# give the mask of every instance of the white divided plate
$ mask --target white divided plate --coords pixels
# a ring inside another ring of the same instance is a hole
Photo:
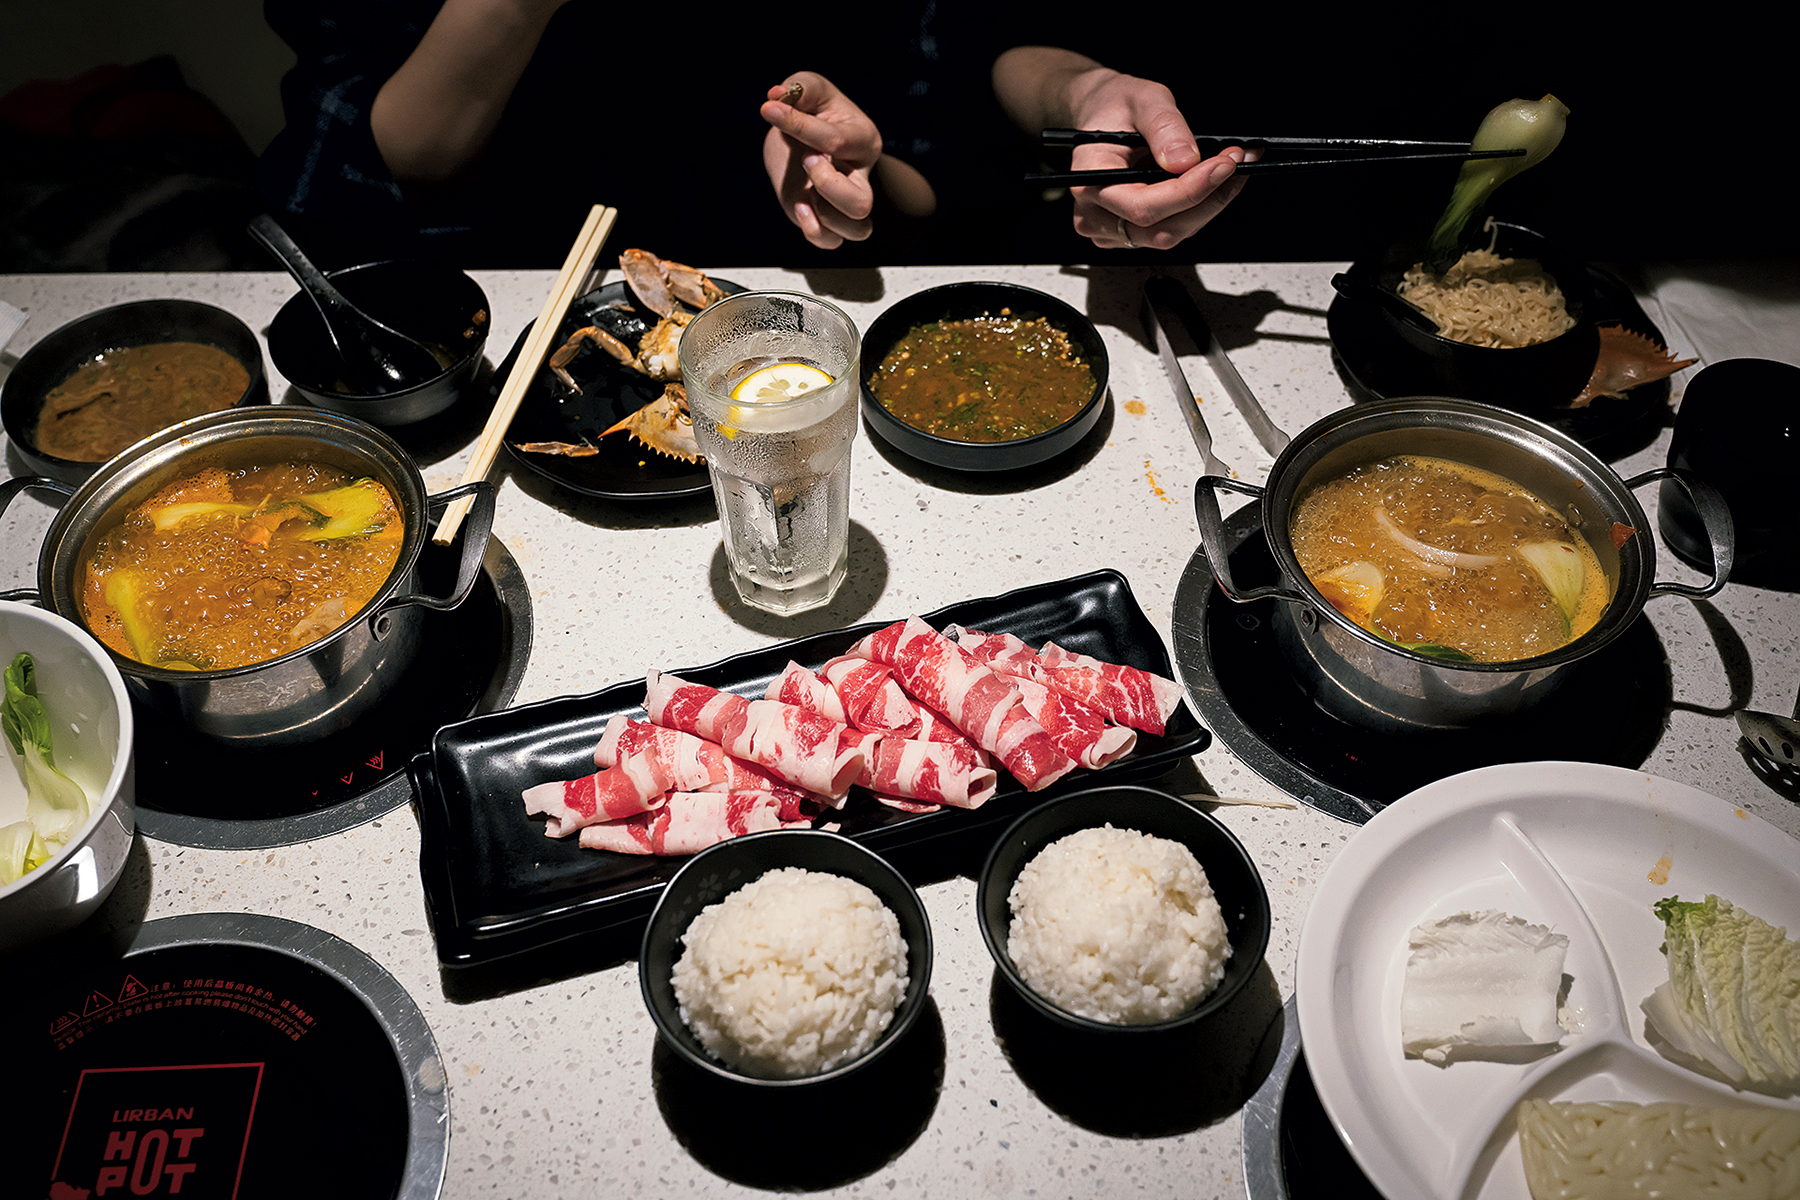
[[[1393,803],[1356,834],[1322,879],[1301,935],[1297,976],[1298,1011],[1304,1051],[1324,1107],[1358,1163],[1389,1200],[1529,1200],[1514,1127],[1514,1107],[1524,1098],[1800,1107],[1800,1100],[1742,1092],[1671,1063],[1649,1046],[1639,1003],[1667,978],[1660,923],[1650,906],[1665,896],[1698,901],[1713,892],[1777,926],[1800,931],[1800,844],[1768,823],[1699,790],[1634,771],[1586,763],[1534,762],[1484,768],[1435,782]],[[1409,930],[1424,920],[1495,907],[1568,936],[1569,1005],[1581,1019],[1554,1054],[1523,1064],[1463,1060],[1443,1069],[1402,1055],[1400,1009]]]

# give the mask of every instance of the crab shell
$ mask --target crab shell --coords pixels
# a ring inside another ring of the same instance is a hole
[[[726,294],[703,273],[692,267],[659,257],[641,249],[632,248],[622,252],[619,260],[621,269],[631,290],[645,306],[660,317],[668,317],[675,309],[678,300],[695,309],[703,309]]]
[[[692,463],[703,462],[693,429],[684,387],[677,383],[669,383],[661,397],[631,414],[604,431],[603,437],[623,430],[640,443],[661,454]]]
[[[1599,349],[1594,369],[1584,389],[1569,405],[1573,408],[1585,408],[1598,396],[1622,397],[1625,391],[1668,376],[1698,361],[1694,358],[1678,360],[1668,351],[1646,336],[1616,325],[1599,328]]]

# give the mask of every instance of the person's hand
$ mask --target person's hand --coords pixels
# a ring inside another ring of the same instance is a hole
[[[1136,130],[1145,136],[1149,149],[1098,144],[1075,147],[1070,165],[1076,170],[1143,166],[1147,158],[1178,177],[1161,183],[1072,188],[1075,230],[1103,249],[1132,248],[1170,249],[1199,230],[1222,211],[1246,182],[1233,174],[1247,156],[1243,149],[1233,146],[1213,158],[1202,159],[1194,137],[1166,86],[1098,67],[1074,80],[1070,96],[1074,128],[1093,130]]]
[[[869,176],[883,149],[880,133],[863,111],[820,74],[801,70],[770,89],[760,114],[771,126],[763,148],[764,165],[785,213],[813,245],[828,249],[870,237],[873,190]],[[797,84],[801,95],[792,96]]]

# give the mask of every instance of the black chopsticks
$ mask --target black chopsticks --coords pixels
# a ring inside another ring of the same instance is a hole
[[[1326,157],[1265,159],[1239,164],[1236,174],[1305,170],[1354,165],[1446,159],[1511,157],[1524,155],[1524,149],[1474,151],[1470,143],[1385,139],[1276,137],[1227,138],[1208,135],[1195,138],[1203,158],[1214,156],[1229,147],[1322,153]],[[1155,166],[1027,174],[1024,181],[1044,187],[1101,185],[1130,182],[1155,183],[1175,177]],[[1072,148],[1079,145],[1100,144],[1145,147],[1148,142],[1137,131],[1107,131],[1054,128],[1042,131],[1042,143],[1047,147]]]

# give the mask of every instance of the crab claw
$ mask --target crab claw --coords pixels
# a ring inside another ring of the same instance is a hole
[[[636,440],[657,452],[692,463],[702,461],[697,441],[694,435],[685,392],[681,384],[672,383],[667,385],[662,396],[602,432],[603,437],[623,430]]]
[[[1599,396],[1622,397],[1625,391],[1668,376],[1699,361],[1695,358],[1681,360],[1646,336],[1617,326],[1599,328],[1599,350],[1594,370],[1582,392],[1571,403],[1571,408],[1584,408]]]

